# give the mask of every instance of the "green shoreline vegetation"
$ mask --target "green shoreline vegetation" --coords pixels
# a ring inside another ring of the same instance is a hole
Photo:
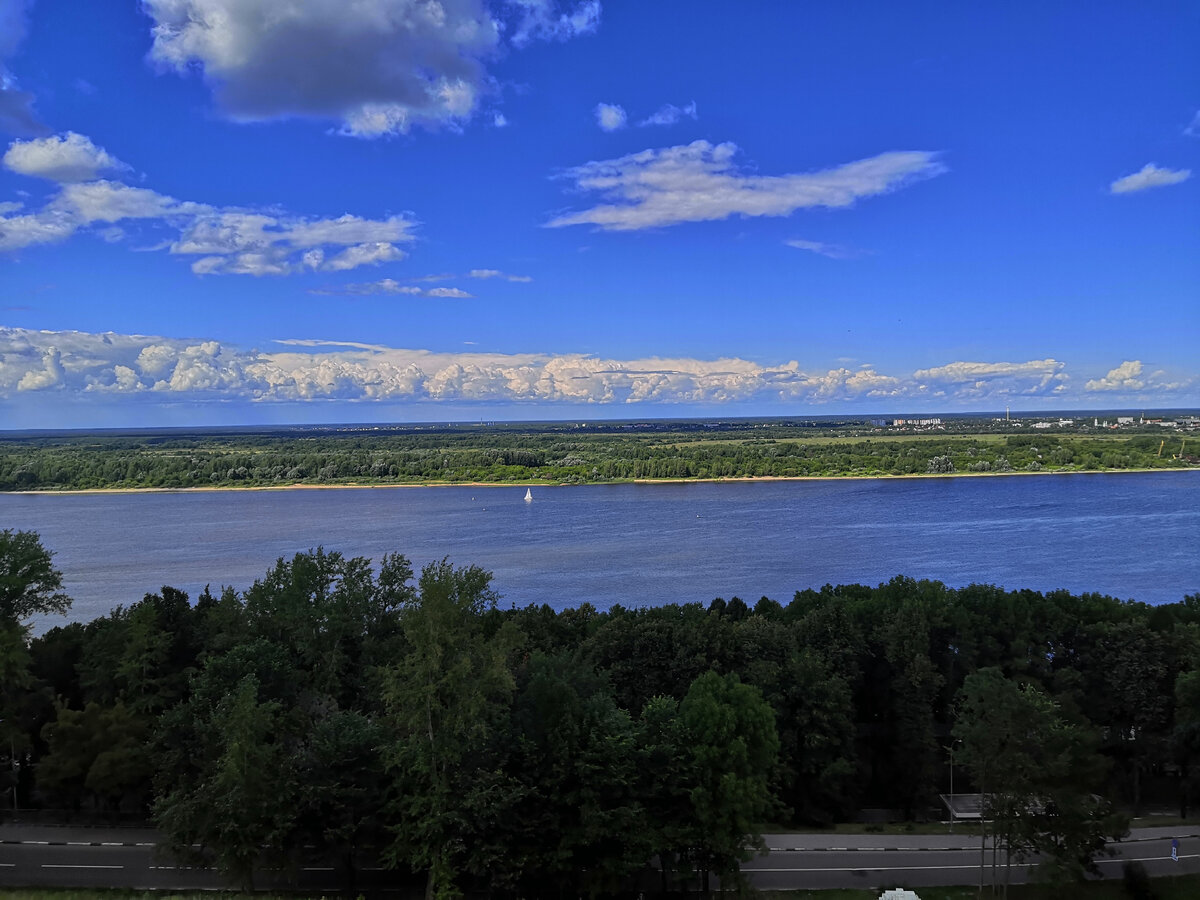
[[[610,895],[645,877],[665,891],[706,889],[710,873],[732,884],[766,822],[800,830],[854,820],[861,809],[885,809],[906,823],[940,820],[939,792],[985,792],[990,796],[988,837],[1018,860],[1041,857],[1040,876],[1068,886],[1086,881],[1106,840],[1126,833],[1131,816],[1177,806],[1182,821],[1200,798],[1200,593],[1155,606],[1100,595],[944,585],[899,576],[880,586],[846,585],[799,591],[785,604],[766,598],[640,608],[500,608],[486,571],[441,560],[417,572],[398,553],[373,562],[318,549],[280,560],[251,587],[191,598],[170,586],[102,617],[31,636],[29,619],[68,608],[61,577],[36,533],[2,531],[0,546],[0,785],[21,809],[102,820],[120,815],[154,821],[178,860],[214,867],[245,884],[260,865],[297,866],[297,847],[353,885],[358,867],[380,862],[428,881],[430,895],[454,896],[485,883],[496,897]]]
[[[853,422],[812,423],[794,422],[673,422],[465,426],[408,426],[294,429],[253,432],[29,435],[0,433],[0,491],[51,491],[471,484],[576,484],[645,481],[705,481],[730,479],[880,477],[1173,470],[1200,469],[1200,436],[1189,430],[1145,426],[1112,430],[1083,425],[1035,431],[1030,423],[962,420],[935,430],[894,429]]]

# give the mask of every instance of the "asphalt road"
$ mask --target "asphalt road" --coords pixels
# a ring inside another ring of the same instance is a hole
[[[855,887],[874,888],[978,884],[980,871],[979,839],[960,835],[833,835],[777,834],[763,836],[770,852],[743,865],[742,869],[757,889],[828,888]],[[1137,829],[1124,841],[1108,845],[1115,855],[1098,860],[1103,877],[1121,877],[1121,864],[1127,860],[1140,860],[1152,876],[1200,873],[1200,834],[1195,827],[1174,830],[1167,828]],[[1027,882],[1033,867],[1013,865],[1011,883]],[[1171,838],[1179,839],[1178,862],[1171,859]],[[990,879],[991,849],[985,854],[989,870],[984,877]]]
[[[966,836],[765,834],[769,852],[742,866],[755,888],[763,889],[862,887],[876,888],[978,883],[980,856],[978,841]],[[213,871],[183,867],[157,850],[158,834],[149,830],[0,825],[0,887],[31,886],[93,887],[181,890],[233,887]],[[1107,877],[1120,877],[1123,860],[1139,859],[1152,875],[1200,874],[1200,833],[1195,828],[1179,829],[1138,829],[1128,840],[1110,845],[1116,855],[1100,859],[1100,868]],[[289,887],[328,893],[338,889],[336,873],[325,865],[299,865],[294,873],[264,871],[255,876],[256,888]],[[399,890],[397,874],[368,865],[359,870],[359,889],[374,892]],[[1013,866],[1012,882],[1026,881],[1027,868]],[[1171,837],[1179,839],[1179,861],[1171,861]]]

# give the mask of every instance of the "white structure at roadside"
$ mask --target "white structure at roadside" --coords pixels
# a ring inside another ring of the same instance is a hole
[[[920,900],[919,896],[914,892],[906,889],[897,888],[884,891],[880,896],[879,900]]]

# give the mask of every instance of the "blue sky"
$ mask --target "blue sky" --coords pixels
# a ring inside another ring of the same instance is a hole
[[[1200,8],[1193,3],[738,3],[571,0],[146,0],[142,3],[0,0],[0,427],[866,413],[1200,406]]]

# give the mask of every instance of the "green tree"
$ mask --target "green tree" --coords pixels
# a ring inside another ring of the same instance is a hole
[[[994,825],[993,890],[997,883],[996,851],[1002,851],[1007,864],[1039,852],[1043,858],[1043,869],[1054,881],[1078,880],[1095,871],[1093,856],[1103,848],[1106,836],[1122,833],[1125,828],[1106,802],[1095,798],[1091,792],[1104,772],[1104,763],[1096,751],[1096,735],[1064,718],[1054,700],[1033,685],[1020,685],[1004,677],[998,668],[986,668],[967,677],[959,696],[954,736],[962,742],[961,758],[984,797],[984,816]],[[986,826],[981,835],[981,890],[986,842]],[[1007,895],[1008,864],[1003,887]]]
[[[38,787],[78,807],[83,799],[90,798],[96,807],[114,810],[124,803],[136,809],[141,807],[148,793],[153,768],[146,744],[147,728],[144,722],[121,704],[107,708],[90,702],[81,712],[59,705],[56,720],[43,728],[42,735],[48,746],[48,753],[41,759],[37,771]]]
[[[642,760],[640,793],[645,813],[644,826],[650,846],[659,859],[662,893],[667,894],[676,889],[678,878],[687,874],[680,869],[690,865],[692,798],[692,757],[688,739],[679,716],[679,702],[670,697],[659,696],[651,699],[642,710],[640,759]]]
[[[723,887],[740,881],[740,863],[750,857],[749,846],[762,847],[762,838],[754,828],[773,809],[769,785],[777,759],[779,745],[773,712],[756,688],[743,684],[735,673],[722,676],[710,671],[694,681],[679,708],[680,725],[690,748],[691,846],[697,869],[702,873],[704,893],[710,893],[710,872],[719,875]]]
[[[1200,669],[1180,673],[1176,680],[1174,695],[1175,703],[1175,722],[1173,741],[1176,757],[1180,766],[1180,818],[1186,818],[1193,801],[1200,791],[1197,762],[1200,758]]]
[[[488,637],[481,628],[483,613],[495,606],[496,596],[490,587],[491,574],[475,566],[456,568],[445,559],[425,566],[420,576],[417,595],[400,604],[400,623],[409,651],[385,672],[384,701],[393,738],[386,755],[394,786],[394,841],[389,853],[392,863],[427,871],[427,899],[457,896],[466,850],[463,838],[470,826],[470,805],[492,764],[488,751],[515,689],[507,655],[517,642],[516,630],[509,626]]]
[[[287,744],[280,703],[259,700],[259,687],[253,676],[247,676],[221,701],[206,724],[211,731],[204,738],[206,758],[194,760],[203,768],[197,778],[177,781],[159,796],[155,809],[157,825],[168,835],[174,853],[211,864],[252,889],[255,869],[264,855],[283,858],[295,826],[299,788],[294,757]],[[193,845],[200,845],[200,853],[193,852]]]
[[[44,548],[37,532],[5,529],[0,532],[0,623],[21,623],[31,615],[54,613],[65,613],[71,604],[70,598],[63,592],[61,574],[52,564],[50,551]]]
[[[42,544],[37,532],[5,529],[0,532],[0,753],[7,757],[1,765],[10,776],[13,804],[16,808],[20,767],[31,743],[22,711],[33,683],[29,671],[30,663],[28,618],[35,615],[66,612],[72,600],[62,591],[62,575],[52,564],[52,554]]]
[[[514,829],[506,862],[515,868],[517,892],[579,896],[616,893],[626,886],[629,875],[644,866],[652,851],[646,830],[641,797],[637,731],[628,714],[616,706],[604,681],[586,665],[569,656],[550,657],[534,653],[520,679],[521,686],[513,705],[509,770],[519,789],[520,801],[509,812],[520,828]]]

